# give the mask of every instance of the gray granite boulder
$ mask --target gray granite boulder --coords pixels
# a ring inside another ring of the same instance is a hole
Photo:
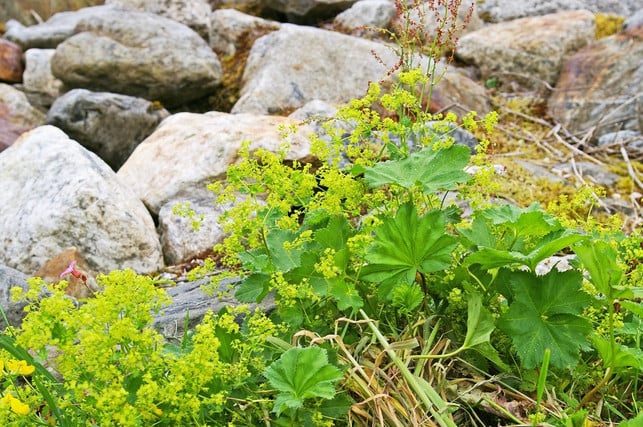
[[[211,251],[214,245],[221,242],[225,236],[221,226],[218,221],[220,216],[227,210],[229,206],[215,204],[216,195],[204,188],[196,188],[189,193],[173,199],[161,206],[158,215],[158,231],[163,251],[165,261],[167,265],[176,265],[189,259]],[[179,215],[176,211],[189,210],[194,216]],[[198,228],[194,228],[193,221],[199,223]]]
[[[114,172],[100,159],[53,126],[42,126],[22,135],[10,148],[0,154],[0,263],[30,275],[40,268],[55,255],[72,246],[76,246],[91,268],[98,272],[107,272],[114,269],[131,268],[140,273],[152,272],[163,266],[160,244],[152,219],[139,199],[119,181]]]
[[[172,299],[172,303],[163,309],[154,319],[153,326],[166,337],[176,337],[180,338],[183,332],[187,314],[188,320],[188,325],[190,329],[200,323],[207,311],[217,313],[223,308],[231,306],[237,306],[241,304],[234,296],[234,287],[241,282],[238,278],[225,279],[220,282],[218,288],[214,288],[214,294],[204,292],[203,287],[211,287],[209,278],[204,278],[193,282],[182,282],[173,287],[167,289],[167,293]],[[269,295],[259,304],[243,304],[252,310],[258,309],[269,312],[276,308],[273,297]]]
[[[23,75],[23,82],[24,90],[31,102],[41,107],[46,108],[50,107],[54,100],[64,93],[64,84],[51,73],[51,59],[55,53],[55,49],[46,49],[32,48],[25,51],[25,71]]]
[[[261,2],[263,7],[284,14],[289,22],[301,24],[312,24],[332,18],[339,13],[348,8],[358,0],[265,0]]]
[[[161,123],[154,133],[139,145],[118,172],[119,179],[131,189],[145,204],[155,216],[164,204],[183,199],[196,191],[200,191],[209,183],[224,178],[229,165],[237,161],[242,144],[249,140],[251,151],[261,148],[271,151],[277,151],[284,141],[281,135],[280,126],[296,125],[298,121],[282,117],[210,112],[205,114],[179,113],[171,116]],[[311,131],[303,125],[296,133],[288,137],[290,148],[286,158],[305,161],[310,158],[310,143],[307,136]]]
[[[485,20],[491,22],[495,22],[506,21],[531,16],[538,16],[570,10],[588,10],[595,13],[610,13],[625,16],[629,16],[641,8],[640,0],[523,0],[519,1],[511,0],[486,0],[480,3],[478,10],[479,15]]]
[[[0,330],[4,330],[6,326],[19,326],[25,314],[23,310],[27,302],[13,302],[11,295],[11,288],[18,287],[26,291],[28,288],[27,280],[29,276],[15,269],[0,264],[0,307],[7,319],[8,325],[5,323],[4,318],[0,315]]]
[[[50,108],[45,122],[59,128],[86,148],[94,152],[113,169],[117,170],[127,159],[137,145],[153,132],[157,125],[165,118],[169,116],[169,112],[160,106],[141,98],[105,92],[93,92],[83,89],[74,89],[57,99]]]
[[[356,31],[370,29],[388,28],[396,14],[395,4],[388,0],[361,0],[352,5],[350,8],[342,12],[335,17],[333,21],[334,26],[346,31],[353,33]]]
[[[212,8],[208,1],[202,0],[105,0],[105,4],[123,10],[146,12],[154,14],[168,18],[183,24],[191,28],[195,31],[202,37],[207,40],[209,29],[210,16]]]
[[[543,16],[526,18],[487,26],[479,30],[464,35],[460,40],[456,54],[461,61],[477,65],[481,70],[484,78],[497,73],[502,78],[515,79],[517,74],[530,83],[542,81],[549,85],[555,84],[564,61],[576,51],[593,41],[595,34],[594,15],[587,11],[571,11]]]
[[[397,57],[391,49],[383,44],[320,29],[289,24],[283,24],[280,29],[256,40],[249,55],[243,78],[244,82],[239,99],[232,109],[232,113],[273,114],[282,114],[291,112],[312,100],[317,99],[333,103],[347,102],[352,98],[361,96],[367,91],[369,81],[378,81],[385,77],[387,70],[396,63]],[[376,52],[384,62],[384,66],[373,56],[372,51]]]
[[[119,93],[145,98],[151,101],[157,100],[170,107],[180,105],[212,94],[219,84],[221,77],[221,65],[216,55],[199,35],[183,24],[149,13],[114,10],[106,6],[103,12],[80,18],[74,30],[75,34],[57,46],[51,65],[53,74],[69,87]]]
[[[112,8],[105,6],[95,6],[80,9],[76,11],[69,11],[56,13],[44,22],[36,25],[26,26],[16,21],[8,21],[6,27],[6,31],[3,37],[16,43],[26,50],[30,48],[54,48],[63,41],[75,34],[76,25],[83,19],[104,13]]]

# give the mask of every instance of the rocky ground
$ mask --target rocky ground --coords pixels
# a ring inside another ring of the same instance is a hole
[[[19,1],[6,17],[0,42],[0,288],[1,304],[19,319],[19,310],[8,303],[8,289],[35,274],[57,281],[60,265],[73,258],[90,274],[129,267],[143,274],[166,271],[165,278],[180,278],[190,263],[223,238],[216,219],[224,207],[213,206],[213,195],[204,189],[206,183],[222,179],[244,141],[251,141],[253,147],[276,149],[282,141],[279,125],[302,124],[290,138],[289,159],[310,160],[309,133],[320,130],[301,121],[312,116],[332,116],[338,105],[363,94],[369,82],[381,80],[398,59],[381,32],[367,31],[375,26],[393,32],[401,25],[393,0],[322,0],[306,2],[262,0],[213,4],[203,1],[107,0],[103,6],[88,1],[81,9],[48,16],[52,10],[26,14]],[[501,117],[496,138],[492,143],[491,158],[506,175],[504,198],[522,205],[572,193],[582,184],[595,184],[607,189],[599,204],[605,212],[623,215],[628,231],[640,227],[640,215],[643,136],[643,12],[638,1],[485,1],[478,5],[460,37],[454,60],[436,87],[429,107],[435,112],[499,111]],[[216,305],[187,283],[171,291],[203,309]],[[187,203],[206,220],[200,233],[193,232],[189,219],[173,214],[173,206]],[[429,36],[438,30],[432,14],[426,14],[422,30]],[[464,1],[458,19],[464,22],[472,2]],[[430,60],[418,56],[419,64]]]

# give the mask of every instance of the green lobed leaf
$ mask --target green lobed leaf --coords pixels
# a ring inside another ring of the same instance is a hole
[[[278,391],[273,410],[278,416],[287,408],[296,409],[302,407],[305,399],[319,397],[326,399],[333,399],[335,395],[335,383],[344,377],[342,372],[337,368],[329,363],[326,351],[318,347],[303,348],[295,347],[286,351],[278,360],[274,362],[264,371],[264,375],[272,387]]]
[[[258,303],[262,301],[264,297],[268,294],[270,277],[268,274],[256,273],[245,278],[241,284],[237,288],[235,294],[235,298],[241,302],[246,303]]]
[[[402,284],[394,288],[392,292],[392,302],[393,306],[398,307],[402,312],[409,313],[419,306],[424,299],[424,295],[419,285],[415,284]]]
[[[530,272],[516,271],[511,274],[509,283],[514,299],[508,310],[499,320],[498,327],[510,336],[524,368],[531,369],[541,364],[545,349],[551,349],[551,365],[560,368],[575,366],[579,357],[579,349],[587,347],[587,336],[592,330],[592,324],[580,315],[591,302],[591,297],[581,290],[582,275],[576,271],[559,272],[553,269],[548,275],[538,276]]]
[[[330,281],[329,286],[329,293],[337,302],[337,307],[341,310],[351,309],[356,311],[363,306],[363,300],[359,294],[354,284],[341,279],[340,279]]]
[[[617,264],[617,251],[605,241],[588,239],[574,246],[573,249],[579,259],[590,275],[591,281],[598,291],[609,297],[612,296],[613,287],[619,285],[624,274]]]
[[[380,291],[384,298],[389,299],[392,287],[400,283],[412,284],[417,272],[428,273],[439,271],[450,266],[452,259],[452,253],[457,244],[457,240],[446,232],[444,212],[438,211],[432,211],[419,218],[415,207],[412,203],[408,202],[400,207],[394,218],[384,217],[383,222],[375,231],[375,247],[364,257],[368,263],[361,271],[360,278],[372,282],[380,283]]]
[[[409,189],[419,185],[426,194],[441,190],[451,190],[456,188],[458,184],[465,182],[470,179],[470,175],[462,171],[470,159],[470,148],[460,145],[452,145],[451,147],[435,150],[428,148],[412,154],[401,160],[382,162],[366,169],[364,173],[364,180],[372,188],[393,184]]]

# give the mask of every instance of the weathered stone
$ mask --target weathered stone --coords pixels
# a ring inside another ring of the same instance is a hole
[[[627,18],[623,24],[623,30],[626,31],[631,30],[635,28],[643,26],[643,7],[635,13]]]
[[[151,216],[137,197],[119,181],[114,172],[98,157],[67,137],[63,132],[52,126],[42,126],[23,135],[10,147],[0,154],[0,263],[29,274],[41,268],[48,260],[68,247],[75,246],[86,260],[90,268],[98,272],[107,272],[114,269],[131,268],[140,273],[155,271],[163,266],[160,245]]]
[[[138,144],[151,134],[159,123],[170,114],[165,109],[145,99],[111,93],[100,92],[93,92],[83,89],[74,89],[57,99],[51,107],[47,116],[46,122],[58,127],[86,148],[94,152],[111,167],[116,170],[123,164]]]
[[[436,2],[423,2],[409,10],[408,14],[400,14],[395,21],[393,26],[396,33],[403,37],[405,31],[417,29],[420,33],[414,36],[419,38],[429,45],[435,41],[439,44],[452,49],[455,40],[448,40],[451,32],[451,37],[456,39],[465,34],[482,28],[483,22],[475,11],[475,3],[471,0],[463,0],[454,17],[454,13],[448,9],[448,5],[441,5]]]
[[[43,107],[50,107],[53,101],[57,98],[64,92],[63,83],[52,74],[51,69],[51,59],[55,51],[54,49],[41,49],[33,48],[25,51],[25,71],[23,77],[23,84],[25,92],[31,101]]]
[[[201,287],[210,285],[209,277],[192,282],[179,283],[174,287],[168,288],[167,293],[173,300],[171,304],[163,309],[154,319],[154,327],[167,337],[180,337],[184,330],[186,315],[188,316],[188,325],[190,329],[199,324],[208,310],[217,313],[223,308],[242,304],[234,298],[234,286],[240,283],[240,279],[225,279],[220,282],[218,289],[214,289],[214,294],[206,294]],[[276,308],[273,297],[269,295],[259,304],[244,304],[251,310],[259,309],[269,313]]]
[[[210,27],[209,42],[212,49],[219,54],[228,55],[235,55],[238,50],[248,49],[245,45],[249,39],[254,40],[258,36],[279,29],[281,24],[279,22],[267,20],[242,13],[234,9],[219,9],[212,12]]]
[[[566,62],[556,85],[556,89],[547,102],[549,115],[559,122],[575,135],[584,136],[589,132],[595,138],[608,133],[621,130],[630,130],[643,133],[643,57],[643,26],[632,30],[601,39],[581,50]]]
[[[336,16],[333,22],[334,26],[342,30],[347,31],[353,34],[357,31],[375,30],[389,27],[396,14],[396,9],[394,3],[388,0],[361,0],[354,4],[348,9]]]
[[[99,15],[112,8],[105,6],[96,6],[92,7],[83,8],[77,11],[70,11],[57,13],[45,22],[40,24],[29,26],[25,26],[16,21],[9,21],[6,26],[7,30],[3,37],[14,42],[19,45],[25,50],[32,48],[54,48],[68,38],[75,34],[75,28],[79,21],[87,17]]]
[[[0,305],[8,321],[8,324],[16,327],[21,324],[25,314],[23,310],[27,303],[23,301],[16,302],[12,299],[10,290],[14,287],[18,287],[25,291],[29,288],[27,281],[29,276],[19,271],[1,264],[0,265]],[[0,315],[0,330],[4,330],[8,326]]]
[[[158,216],[158,228],[165,261],[167,265],[175,265],[194,257],[212,250],[213,246],[222,241],[225,235],[218,221],[219,217],[231,206],[215,205],[214,201],[216,197],[213,193],[204,189],[195,189],[189,194],[185,194],[184,197],[170,200],[160,208]],[[173,213],[175,207],[184,207],[190,209],[194,212],[194,219],[199,221],[198,231],[194,229],[192,219]]]
[[[22,51],[20,47],[14,43],[6,40],[0,39],[0,81],[11,83],[16,83],[21,82],[24,69],[22,62]]]
[[[312,24],[329,19],[348,8],[358,0],[309,0],[305,1],[297,0],[266,0],[261,3],[263,7],[285,14],[289,22],[300,24]]]
[[[606,167],[587,161],[580,161],[573,164],[567,163],[560,163],[552,166],[552,171],[560,176],[573,182],[577,174],[584,178],[586,181],[591,182],[599,186],[608,187],[608,188],[614,186],[620,178],[617,174],[608,171]]]
[[[232,109],[232,113],[275,114],[287,114],[315,98],[332,103],[346,102],[352,98],[364,95],[370,81],[378,81],[385,76],[387,69],[396,63],[397,57],[386,45],[324,30],[287,24],[283,24],[280,29],[256,40],[249,55],[243,78],[245,83],[242,88],[240,98]],[[382,65],[373,55],[372,51],[376,52],[386,65]]]
[[[171,200],[185,197],[209,183],[223,178],[229,165],[238,160],[238,153],[244,141],[249,141],[251,150],[262,148],[276,152],[284,141],[280,133],[279,126],[290,126],[299,122],[283,117],[210,112],[205,114],[179,113],[171,116],[162,122],[153,134],[139,145],[118,172],[120,180],[132,189],[154,215],[158,214],[161,207]],[[309,129],[303,125],[295,134],[289,136],[290,148],[288,159],[308,160],[310,155],[308,135]]]
[[[23,133],[31,129],[44,123],[45,116],[31,105],[25,94],[17,89],[9,85],[0,83],[0,152],[8,147]]]
[[[569,10],[587,10],[596,13],[608,13],[626,16],[629,16],[640,9],[640,0],[523,0],[519,1],[511,0],[485,0],[479,4],[478,11],[479,15],[485,20],[491,22],[507,21],[530,16],[539,16]]]
[[[50,18],[53,14],[60,12],[80,9],[89,6],[100,4],[105,0],[10,0],[6,1],[2,1],[0,11],[0,23],[11,19],[16,20],[26,25],[36,24],[36,17],[46,20]]]
[[[518,76],[527,79],[528,84],[542,81],[552,86],[556,81],[564,61],[575,52],[592,41],[595,34],[594,15],[587,11],[571,11],[537,17],[518,19],[513,21],[491,25],[465,35],[460,40],[456,54],[460,60],[479,66],[484,77],[495,74],[507,74],[510,78]]]
[[[211,7],[207,1],[203,0],[105,0],[105,4],[119,9],[152,13],[168,18],[181,23],[191,28],[206,40],[208,38]]]
[[[429,104],[429,110],[432,112],[444,112],[451,111],[461,116],[471,111],[474,111],[481,115],[489,113],[492,109],[491,103],[488,95],[484,87],[470,79],[465,74],[454,68],[449,68],[439,81],[431,93],[431,98],[429,103],[428,96],[428,91],[425,91],[426,96],[423,104]]]
[[[105,6],[104,12],[80,19],[75,29],[76,34],[57,46],[51,65],[53,74],[70,87],[78,87],[98,91],[116,92],[160,101],[169,107],[180,105],[210,95],[219,84],[221,76],[221,64],[206,42],[188,27],[172,20],[148,13],[113,10]]]

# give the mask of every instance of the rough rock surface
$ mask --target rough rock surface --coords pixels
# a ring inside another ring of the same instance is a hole
[[[540,17],[523,18],[508,22],[490,25],[465,35],[461,39],[456,54],[460,60],[477,65],[485,77],[498,73],[502,79],[502,73],[523,74],[529,79],[537,79],[551,86],[555,83],[564,61],[576,51],[594,40],[595,30],[594,15],[587,11],[572,11],[553,14]]]
[[[257,35],[277,30],[282,25],[278,22],[268,20],[248,15],[234,9],[219,9],[212,12],[210,25],[209,42],[213,50],[219,54],[230,55],[235,55],[239,50],[243,48],[248,39],[255,39]]]
[[[173,115],[167,119],[144,141],[137,147],[128,160],[118,171],[119,178],[132,189],[154,215],[157,215],[161,207],[169,201],[203,188],[206,184],[224,177],[228,166],[236,161],[243,141],[249,141],[251,150],[262,148],[277,151],[283,142],[278,126],[282,125],[287,126],[298,122],[284,117],[209,112],[204,114],[182,113]],[[291,147],[287,158],[300,160],[309,158],[309,141],[306,136],[309,131],[305,127],[301,127],[296,134],[289,136]]]
[[[0,152],[9,146],[23,133],[31,129],[44,123],[45,118],[44,114],[32,106],[25,94],[12,86],[6,84],[0,83]]]
[[[582,136],[589,132],[596,138],[608,133],[621,130],[630,130],[643,133],[643,40],[643,26],[602,39],[581,50],[568,60],[562,71],[555,90],[548,102],[549,114],[574,134]]]
[[[262,37],[255,41],[249,55],[243,78],[244,82],[240,98],[232,109],[232,113],[273,114],[289,113],[315,98],[334,103],[344,102],[364,94],[370,81],[379,81],[385,74],[388,68],[395,64],[396,58],[392,51],[383,44],[320,29],[284,24],[279,30]],[[370,51],[376,51],[387,66],[380,64]]]
[[[264,8],[270,9],[284,14],[290,22],[301,24],[309,24],[322,21],[333,17],[342,11],[348,8],[358,0],[308,0],[304,1],[300,0],[266,0],[261,3]]]
[[[204,253],[211,251],[214,245],[221,242],[225,236],[218,222],[219,218],[230,206],[216,205],[214,203],[216,196],[211,192],[204,188],[200,190],[195,189],[190,194],[186,194],[182,197],[173,199],[161,206],[158,216],[158,230],[166,265],[175,265]],[[181,206],[191,209],[194,213],[194,219],[199,220],[198,230],[194,230],[192,218],[175,214],[174,209]]]
[[[342,12],[335,17],[333,21],[334,26],[350,32],[369,29],[388,28],[396,14],[395,4],[388,0],[363,0],[355,3],[348,9]]]
[[[26,25],[36,23],[36,15],[42,19],[46,20],[54,14],[59,12],[73,10],[87,7],[102,3],[105,0],[12,0],[2,1],[0,11],[0,22],[7,21],[11,19],[16,20]]]
[[[103,12],[80,19],[74,31],[78,33],[57,46],[51,64],[53,74],[70,87],[79,87],[97,91],[107,91],[142,97],[151,101],[158,100],[168,106],[176,106],[211,94],[218,85],[221,77],[221,64],[206,42],[191,29],[180,23],[150,13],[118,11],[105,6]]]
[[[63,132],[52,126],[42,126],[22,135],[10,148],[0,153],[0,248],[0,263],[30,274],[42,267],[52,257],[70,246],[76,246],[91,268],[99,272],[128,268],[143,273],[154,271],[163,266],[161,250],[152,219],[139,199],[117,179],[114,172],[98,157],[67,137]]]
[[[519,1],[511,0],[486,0],[480,3],[478,10],[479,15],[485,20],[492,22],[506,21],[529,16],[535,16],[548,14],[566,10],[588,10],[592,12],[610,13],[619,15],[628,16],[632,14],[642,7],[639,0],[523,0]]]
[[[3,37],[18,44],[25,50],[32,48],[54,48],[66,39],[72,36],[79,21],[86,18],[99,15],[106,12],[109,8],[105,6],[86,7],[76,11],[69,11],[57,13],[45,22],[37,25],[25,26],[16,21],[8,21],[6,27],[6,32]]]
[[[0,39],[0,81],[11,83],[17,83],[22,81],[22,74],[24,70],[22,62],[22,51],[20,47],[14,43],[6,40]]]
[[[26,291],[28,288],[27,280],[29,276],[19,271],[1,264],[0,262],[0,305],[8,321],[9,325],[18,326],[21,324],[25,314],[23,310],[26,305],[26,302],[13,302],[10,291],[12,287],[19,287]],[[0,317],[0,330],[4,330],[7,325],[2,317]]]
[[[188,326],[192,328],[200,322],[207,311],[217,313],[220,309],[232,305],[239,305],[239,303],[233,296],[234,291],[233,287],[241,281],[233,278],[222,280],[218,288],[214,290],[215,298],[203,292],[202,286],[209,286],[209,277],[192,282],[184,282],[167,289],[167,293],[174,300],[171,304],[163,309],[161,313],[154,318],[154,327],[167,337],[180,337],[183,332],[187,313],[189,320]],[[274,299],[269,296],[260,304],[247,304],[252,311],[257,307],[267,312],[275,309]]]
[[[55,49],[44,49],[32,48],[25,51],[25,70],[23,76],[23,84],[25,92],[32,103],[41,107],[46,108],[50,107],[54,100],[64,93],[63,83],[52,74],[51,69],[51,59],[55,53]]]
[[[120,9],[134,11],[147,12],[168,18],[183,24],[191,28],[206,40],[208,36],[211,10],[211,5],[205,0],[173,0],[169,1],[165,0],[105,0],[105,4]]]
[[[105,92],[93,92],[83,89],[74,89],[57,99],[51,107],[47,116],[46,123],[56,126],[82,145],[95,153],[116,171],[125,162],[137,145],[153,132],[156,126],[170,114],[161,107],[145,99]]]

